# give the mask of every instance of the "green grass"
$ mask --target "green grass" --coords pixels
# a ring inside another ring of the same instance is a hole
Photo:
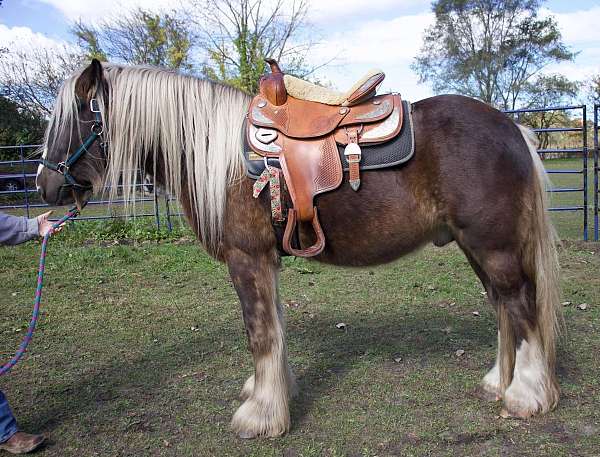
[[[229,431],[229,420],[240,403],[237,397],[245,379],[253,372],[238,303],[224,266],[211,260],[188,240],[140,235],[137,242],[122,241],[94,232],[91,242],[80,229],[68,229],[50,243],[42,319],[27,356],[1,383],[24,429],[48,433],[51,443],[40,456],[378,456],[569,455],[597,456],[600,445],[600,358],[600,276],[599,245],[567,242],[561,251],[563,270],[563,300],[573,303],[564,307],[568,330],[559,352],[559,373],[563,395],[557,411],[525,422],[499,419],[499,405],[480,401],[472,392],[495,358],[495,320],[474,274],[456,247],[430,248],[385,267],[358,270],[340,269],[287,258],[280,278],[286,313],[290,359],[299,380],[300,395],[291,405],[293,429],[281,439],[241,441]],[[0,250],[0,305],[2,309],[0,354],[5,361],[17,347],[28,321],[35,282],[35,265],[40,245],[35,243]],[[348,324],[345,332],[334,327],[340,321]],[[575,307],[581,302],[590,305],[584,312]],[[454,354],[459,348],[466,352],[461,358]]]

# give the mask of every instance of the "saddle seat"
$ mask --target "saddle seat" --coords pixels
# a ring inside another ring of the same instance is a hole
[[[361,144],[379,144],[396,137],[402,128],[402,100],[398,94],[376,95],[376,89],[385,76],[381,71],[370,72],[345,94],[329,90],[284,74],[274,60],[267,60],[271,67],[271,73],[263,76],[259,84],[259,94],[255,96],[249,107],[246,126],[246,140],[251,149],[263,158],[278,158],[293,205],[287,212],[287,223],[283,239],[283,248],[289,254],[302,257],[309,257],[319,254],[325,248],[325,238],[318,219],[317,210],[313,202],[316,195],[333,190],[341,185],[343,178],[343,170],[337,145],[345,146],[344,154],[349,165],[349,181],[353,190],[357,191],[360,185]],[[314,245],[304,249],[292,247],[292,241],[297,222],[311,223],[317,239]]]
[[[384,80],[385,74],[378,69],[371,70],[359,80],[347,92],[341,92],[306,81],[290,75],[284,75],[284,81],[287,94],[297,99],[316,102],[328,105],[341,106],[351,106],[366,100],[375,96],[377,86]]]
[[[340,92],[281,72],[277,62],[272,59],[266,59],[271,69],[271,74],[261,79],[261,91],[266,98],[276,106],[286,101],[286,94],[299,100],[309,101],[332,106],[352,106],[365,101],[375,96],[377,88],[385,78],[385,74],[381,70],[372,69],[360,79],[346,92]]]

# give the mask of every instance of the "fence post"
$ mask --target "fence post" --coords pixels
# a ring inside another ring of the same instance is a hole
[[[160,223],[159,204],[158,197],[156,189],[156,183],[154,183],[153,186],[154,204],[155,216],[155,220],[157,228],[157,230],[160,230]]]
[[[593,128],[594,140],[594,241],[599,241],[599,191],[600,193],[599,184],[599,156],[600,154],[598,132],[599,134],[598,117],[598,113],[600,109],[600,104],[594,104],[594,117],[593,115],[594,122]]]
[[[582,128],[583,140],[583,174],[584,200],[583,204],[584,208],[584,218],[583,222],[584,226],[584,231],[583,235],[584,241],[588,241],[588,172],[588,155],[587,132],[587,106],[583,104],[583,124]]]
[[[173,231],[172,230],[172,225],[169,200],[169,195],[165,193],[164,199],[165,201],[167,224],[169,232]]]
[[[25,198],[26,214],[27,218],[30,218],[30,207],[29,202],[28,187],[26,173],[24,154],[23,149],[22,143],[19,147],[20,157],[22,167],[22,173],[23,183],[25,194]]]

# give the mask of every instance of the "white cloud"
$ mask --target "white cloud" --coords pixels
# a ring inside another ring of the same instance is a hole
[[[321,79],[331,81],[339,90],[346,90],[359,78],[370,69],[375,67],[383,70],[387,75],[382,89],[402,92],[408,98],[415,100],[432,95],[430,87],[418,83],[418,77],[409,67],[421,46],[424,29],[433,22],[433,14],[427,13],[414,15],[401,16],[385,20],[375,20],[350,24],[344,29],[324,38],[321,45],[311,53],[311,59],[314,64],[322,63],[336,56],[336,65],[328,66],[317,74]]]
[[[423,32],[425,28],[433,22],[433,15],[429,13],[424,13],[420,15],[402,16],[387,20],[377,20],[360,23],[325,38],[323,44],[317,52],[329,55],[337,55],[353,64],[362,63],[367,63],[375,65],[394,64],[400,60],[411,59],[416,55],[421,45]]]
[[[544,69],[544,73],[559,73],[572,80],[588,80],[592,75],[600,73],[600,29],[598,25],[600,21],[600,6],[594,6],[587,10],[581,10],[563,13],[555,13],[545,7],[540,14],[544,17],[551,15],[556,19],[564,41],[573,51],[578,52],[574,62],[565,62],[551,65]]]
[[[541,11],[543,16],[552,15],[556,18],[564,40],[567,44],[574,45],[592,42],[600,43],[600,6],[595,6],[587,10],[582,10],[565,13],[555,13],[545,8]]]
[[[430,0],[403,0],[400,2],[397,0],[323,0],[319,1],[313,1],[310,6],[309,16],[311,20],[318,23],[323,22],[328,22],[334,27],[339,27],[339,21],[346,18],[357,23],[363,18],[367,18],[371,15],[379,13],[388,13],[394,10],[394,14],[398,14],[400,10],[407,10],[413,8],[418,8],[424,10],[430,10]]]
[[[5,46],[18,49],[43,48],[61,48],[65,46],[71,46],[66,42],[50,38],[41,33],[32,31],[29,27],[9,27],[3,24],[0,24],[0,46]]]
[[[75,21],[81,18],[90,21],[95,21],[104,18],[109,18],[130,9],[141,7],[147,10],[168,10],[173,8],[175,2],[167,0],[114,0],[92,1],[70,0],[39,0],[37,1],[51,5],[61,12],[69,21]]]

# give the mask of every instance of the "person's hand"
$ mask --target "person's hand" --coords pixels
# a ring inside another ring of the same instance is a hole
[[[53,223],[48,220],[49,217],[52,213],[52,211],[49,211],[43,214],[42,214],[37,217],[38,223],[38,232],[41,237],[43,237],[49,232],[52,227]]]

